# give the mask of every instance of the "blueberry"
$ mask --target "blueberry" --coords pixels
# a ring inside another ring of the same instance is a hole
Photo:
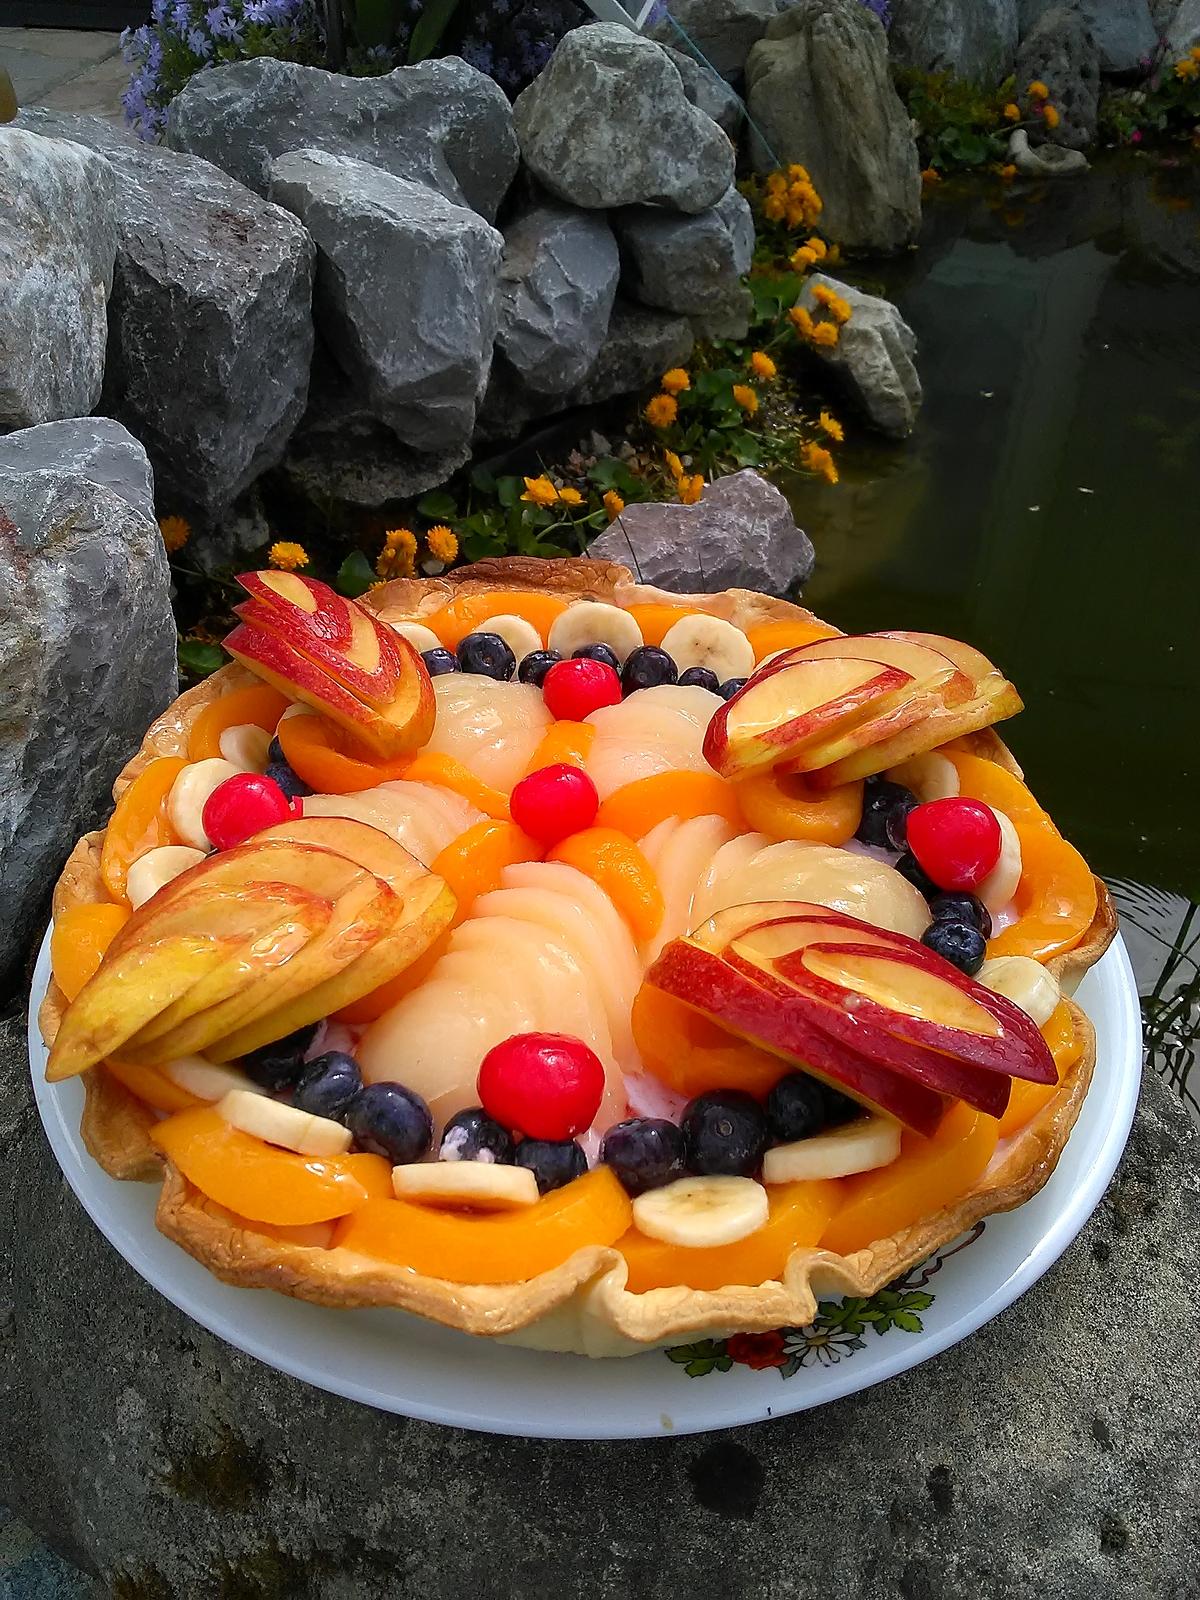
[[[422,652],[422,658],[430,675],[435,676],[457,672],[459,668],[459,661],[453,652],[443,647],[436,647]]]
[[[541,1194],[561,1187],[587,1172],[587,1159],[577,1141],[549,1141],[524,1138],[516,1147],[515,1164],[533,1172]]]
[[[678,679],[678,670],[673,658],[661,648],[643,645],[632,652],[627,659],[621,672],[623,693],[628,694],[650,687],[675,684]]]
[[[678,681],[680,685],[701,687],[715,694],[720,694],[721,687],[717,676],[711,669],[695,666],[686,669],[680,675]]]
[[[286,762],[286,756],[280,741],[276,735],[271,740],[268,749],[268,763],[273,764]]]
[[[667,1120],[654,1118],[632,1118],[613,1125],[604,1136],[600,1150],[600,1160],[614,1171],[628,1193],[636,1195],[671,1182],[685,1175],[683,1135],[679,1127]]]
[[[379,1082],[364,1087],[350,1104],[342,1118],[361,1150],[382,1156],[393,1164],[405,1164],[418,1161],[428,1153],[432,1142],[432,1120],[428,1105],[420,1096],[397,1083]]]
[[[923,944],[969,976],[974,976],[982,966],[986,953],[986,941],[982,933],[968,922],[941,920],[932,923],[921,938]]]
[[[458,646],[457,657],[459,666],[462,671],[486,676],[499,681],[506,681],[512,678],[516,669],[516,659],[513,651],[503,638],[496,634],[485,632],[479,632],[466,635]]]
[[[615,651],[607,644],[600,642],[594,644],[583,646],[573,652],[573,659],[589,659],[598,661],[609,666],[620,675],[622,664]]]
[[[930,901],[930,911],[935,921],[947,921],[964,922],[978,929],[985,939],[990,938],[992,931],[992,919],[986,906],[974,895],[964,892],[945,892],[937,895]]]
[[[295,771],[286,760],[269,762],[264,775],[274,781],[289,799],[311,795],[313,791]]]
[[[805,1073],[793,1072],[780,1079],[767,1097],[766,1112],[770,1132],[776,1140],[787,1143],[817,1134],[827,1125],[827,1107],[824,1086],[816,1079]]]
[[[728,701],[742,689],[748,680],[743,677],[735,677],[722,682],[717,691],[723,700]]]
[[[911,852],[905,851],[894,864],[897,871],[929,900],[940,896],[943,892],[925,872]]]
[[[446,1123],[439,1151],[439,1159],[446,1161],[463,1161],[472,1160],[509,1165],[514,1163],[514,1143],[508,1131],[486,1114],[480,1106],[460,1111]]]
[[[691,1172],[704,1175],[751,1175],[758,1170],[769,1139],[767,1122],[762,1108],[748,1093],[736,1090],[704,1093],[691,1101],[685,1109],[681,1122],[687,1167]]]
[[[304,1054],[315,1036],[318,1024],[312,1024],[259,1049],[242,1058],[241,1067],[255,1084],[271,1092],[278,1092],[293,1085],[299,1078],[304,1066]]]
[[[551,667],[558,663],[562,658],[558,651],[548,649],[531,652],[522,658],[518,668],[518,677],[520,681],[540,689]]]
[[[864,789],[862,818],[855,836],[863,844],[899,851],[904,848],[904,822],[908,814],[919,802],[909,789],[876,776],[867,778]],[[895,838],[889,826],[895,820]]]
[[[329,1051],[308,1062],[296,1086],[293,1096],[293,1106],[316,1116],[340,1120],[353,1099],[357,1096],[363,1087],[358,1063],[352,1055],[341,1051]]]

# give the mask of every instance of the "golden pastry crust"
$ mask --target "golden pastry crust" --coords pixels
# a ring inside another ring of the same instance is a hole
[[[294,1244],[254,1231],[197,1192],[149,1141],[155,1114],[101,1068],[86,1075],[82,1136],[92,1157],[115,1179],[162,1179],[157,1226],[226,1283],[267,1288],[330,1307],[393,1306],[469,1333],[594,1355],[624,1354],[694,1336],[804,1325],[813,1319],[818,1297],[835,1293],[868,1296],[988,1215],[1017,1207],[1038,1191],[1052,1172],[1082,1105],[1094,1069],[1096,1042],[1091,1022],[1072,1002],[1071,1011],[1085,1048],[1053,1097],[1015,1137],[1005,1141],[974,1188],[954,1204],[846,1258],[813,1248],[794,1251],[780,1282],[706,1292],[680,1287],[628,1294],[624,1258],[613,1248],[589,1247],[524,1284],[462,1286],[340,1249],[327,1250]],[[749,591],[680,596],[637,583],[626,568],[607,562],[510,557],[482,562],[431,580],[397,580],[369,593],[362,601],[385,621],[420,618],[460,595],[501,588],[598,599],[625,606],[642,603],[687,604],[746,627],[768,620],[820,620],[799,606]],[[113,787],[116,799],[153,759],[186,753],[188,732],[202,709],[219,696],[256,679],[240,666],[229,666],[181,696],[155,723]],[[56,917],[75,904],[107,900],[100,874],[101,831],[81,838],[65,867],[53,896]],[[1047,964],[1069,992],[1105,951],[1116,933],[1116,918],[1106,891],[1098,879],[1098,913],[1080,945]],[[52,978],[38,1017],[44,1037],[51,1045],[66,1007],[65,998]],[[988,730],[972,737],[972,748],[1020,776],[1020,768],[995,733]]]

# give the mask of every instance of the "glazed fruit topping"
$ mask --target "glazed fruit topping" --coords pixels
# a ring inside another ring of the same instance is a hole
[[[748,680],[744,677],[731,677],[720,684],[717,691],[724,701],[729,701],[744,688]]]
[[[770,1133],[775,1140],[786,1143],[811,1137],[860,1115],[862,1108],[854,1100],[806,1073],[794,1072],[782,1078],[767,1095],[766,1112]]]
[[[353,1100],[344,1115],[344,1120],[361,1150],[382,1156],[394,1165],[402,1165],[420,1160],[429,1152],[432,1143],[433,1123],[428,1104],[418,1095],[398,1083],[379,1082],[366,1086]]]
[[[977,927],[965,921],[943,919],[934,921],[922,936],[922,943],[968,976],[977,974],[986,957],[986,940]]]
[[[293,1093],[292,1105],[315,1116],[340,1120],[363,1086],[358,1062],[352,1055],[341,1051],[330,1051],[314,1058],[306,1064]]]
[[[750,1176],[759,1169],[769,1138],[767,1119],[760,1104],[749,1094],[737,1089],[698,1095],[685,1109],[681,1120],[686,1164],[690,1172],[703,1175]]]
[[[295,813],[282,787],[269,776],[251,773],[243,773],[228,778],[212,791],[202,809],[202,825],[205,833],[218,850],[233,848],[265,829],[285,821]]]
[[[632,1118],[613,1125],[604,1136],[600,1151],[600,1161],[614,1171],[627,1192],[634,1196],[675,1181],[685,1174],[683,1133],[672,1121],[656,1118]]]
[[[632,652],[625,662],[621,675],[622,687],[625,694],[665,684],[675,684],[679,678],[676,663],[666,651],[658,647],[645,645]]]
[[[294,770],[288,761],[280,741],[277,737],[272,737],[268,749],[265,776],[276,784],[288,799],[302,798],[313,793],[311,786]]]
[[[241,1062],[241,1068],[254,1083],[271,1093],[278,1093],[295,1085],[304,1071],[305,1063],[304,1057],[316,1034],[318,1025],[314,1023],[298,1030],[245,1056]]]
[[[573,659],[552,664],[545,675],[542,687],[546,706],[556,720],[582,721],[592,712],[606,706],[618,704],[622,699],[621,680],[613,664],[582,658]]]
[[[569,764],[561,763],[542,768],[521,780],[512,791],[510,805],[512,820],[529,837],[550,845],[593,825],[599,806],[599,798],[594,784],[588,774]]]
[[[863,797],[862,818],[855,836],[859,841],[871,846],[894,850],[905,849],[906,816],[920,804],[915,796],[908,788],[879,777],[870,777],[865,781]]]
[[[539,1193],[544,1194],[562,1187],[583,1176],[588,1170],[586,1157],[581,1147],[574,1140],[552,1141],[527,1137],[516,1146],[515,1164],[532,1172],[536,1180]]]
[[[992,919],[987,907],[975,896],[965,892],[947,892],[935,896],[929,901],[930,912],[935,921],[966,923],[975,928],[987,939],[992,935]]]
[[[482,1107],[472,1107],[459,1112],[448,1121],[444,1130],[439,1151],[439,1160],[447,1162],[470,1161],[508,1165],[514,1162],[515,1148],[511,1135],[500,1123],[488,1116]]]
[[[612,646],[604,642],[585,644],[572,652],[572,659],[581,660],[590,660],[607,666],[619,674],[622,666],[621,658]]]
[[[422,659],[431,677],[457,672],[459,668],[458,657],[450,650],[439,646],[422,651]]]
[[[699,666],[687,667],[679,676],[678,681],[684,687],[701,687],[712,693],[721,694],[721,685],[716,673],[707,667]]]
[[[606,1084],[603,1064],[593,1051],[579,1039],[569,1035],[548,1033],[527,1033],[514,1036],[493,1047],[483,1059],[478,1076],[478,1093],[485,1112],[502,1126],[536,1141],[565,1141],[590,1126],[599,1108]]]
[[[529,652],[521,661],[518,668],[518,679],[536,688],[542,688],[549,671],[563,659],[557,651],[548,649]]]
[[[906,842],[918,863],[941,890],[970,891],[979,887],[999,860],[1003,841],[1000,825],[991,807],[965,797],[953,797],[921,804],[908,815]]]
[[[457,659],[459,667],[463,672],[479,674],[500,681],[507,681],[512,678],[516,669],[516,658],[510,646],[499,634],[479,632],[467,635],[458,646]]]

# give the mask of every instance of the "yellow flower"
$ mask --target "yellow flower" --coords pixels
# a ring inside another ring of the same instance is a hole
[[[653,397],[643,410],[647,420],[653,427],[661,429],[671,426],[676,420],[678,412],[677,402],[670,394],[662,393]]]
[[[574,508],[583,504],[583,495],[574,488],[567,487],[559,489],[558,496],[560,503]]]
[[[813,252],[817,260],[824,260],[828,254],[828,247],[823,239],[818,236],[814,235],[805,241],[805,248]]]
[[[840,296],[835,296],[828,306],[831,315],[839,325],[844,324],[850,320],[852,313],[852,309],[848,301]]]
[[[798,272],[803,272],[815,264],[817,257],[807,244],[796,249],[789,258],[791,266]]]
[[[837,345],[839,337],[839,328],[834,322],[822,322],[814,325],[812,330],[811,337],[814,344],[827,348],[832,348]]]
[[[1052,130],[1056,128],[1060,122],[1060,115],[1056,108],[1051,104],[1044,105],[1042,115],[1046,127]]]
[[[811,316],[806,307],[800,305],[796,305],[788,310],[788,318],[799,335],[808,338],[812,336],[814,326]]]
[[[831,454],[828,449],[813,440],[803,445],[800,453],[801,465],[805,470],[823,477],[831,484],[838,483],[838,473]]]
[[[679,499],[683,504],[689,505],[697,503],[700,499],[704,488],[704,479],[700,473],[690,476],[685,475],[677,481],[677,491]]]
[[[174,553],[186,545],[191,535],[191,526],[183,516],[172,515],[159,519],[159,526],[165,548],[169,553]]]
[[[737,384],[732,387],[732,395],[735,402],[748,416],[754,416],[758,410],[759,400],[756,391],[748,385]]]
[[[613,490],[609,490],[603,496],[603,504],[610,522],[619,517],[625,508],[625,503],[620,494]]]
[[[671,450],[664,450],[664,460],[673,478],[677,481],[683,476],[683,465],[679,456]]]
[[[1200,61],[1190,55],[1175,63],[1174,74],[1179,80],[1184,81],[1195,78],[1200,72]]]
[[[940,183],[941,179],[940,175],[934,168],[930,167],[922,170],[920,175],[924,186],[932,186]]]
[[[690,377],[686,370],[681,368],[674,368],[663,374],[661,381],[661,387],[670,396],[674,396],[690,388]]]
[[[1011,164],[1004,164],[999,169],[999,175],[1002,181],[1007,183],[1012,182],[1017,174],[1017,169],[1015,165]]]
[[[786,208],[784,199],[779,194],[768,194],[763,203],[763,214],[768,221],[777,222],[784,218]]]
[[[1002,115],[1004,119],[1013,122],[1019,121],[1021,116],[1019,106],[1015,103],[1009,102],[1003,108]]]
[[[836,291],[829,284],[817,283],[812,286],[812,294],[815,301],[819,304],[828,308],[837,297]]]
[[[837,442],[842,442],[844,438],[844,431],[842,425],[827,410],[822,410],[819,415],[819,423],[821,427],[828,436]]]
[[[456,536],[448,526],[439,523],[427,530],[425,537],[429,554],[435,559],[447,565],[454,561],[458,553],[458,541]]]
[[[766,191],[768,195],[780,195],[786,192],[788,185],[787,176],[781,171],[773,171],[766,179]]]
[[[271,545],[268,554],[269,566],[287,571],[295,571],[309,565],[309,556],[304,547],[297,542],[279,541]]]
[[[547,476],[543,475],[535,478],[524,477],[525,491],[521,496],[521,500],[544,508],[553,506],[559,500],[559,491]]]
[[[839,264],[841,258],[840,253],[840,248],[836,243],[828,247],[825,259],[826,265],[831,267]]]
[[[412,576],[417,548],[417,539],[414,533],[406,528],[395,528],[385,532],[383,548],[376,562],[376,574],[381,579]]]
[[[1200,44],[1193,44],[1190,48],[1189,54],[1192,59],[1200,63]]]
[[[1034,80],[1028,86],[1027,92],[1030,98],[1045,101],[1049,96],[1049,90],[1046,84],[1039,80]]]
[[[753,351],[749,359],[748,366],[754,375],[764,380],[770,380],[776,377],[777,373],[776,362],[764,351]]]
[[[787,169],[787,177],[791,180],[807,184],[810,183],[810,176],[805,167],[799,164],[793,163]]]

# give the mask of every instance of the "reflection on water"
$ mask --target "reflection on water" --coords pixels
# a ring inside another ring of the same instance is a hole
[[[1190,1079],[1200,1038],[1200,906],[1179,896],[1121,880],[1109,881],[1137,979],[1143,1019],[1145,1060],[1180,1096],[1195,1121],[1200,1124],[1200,1081]]]

